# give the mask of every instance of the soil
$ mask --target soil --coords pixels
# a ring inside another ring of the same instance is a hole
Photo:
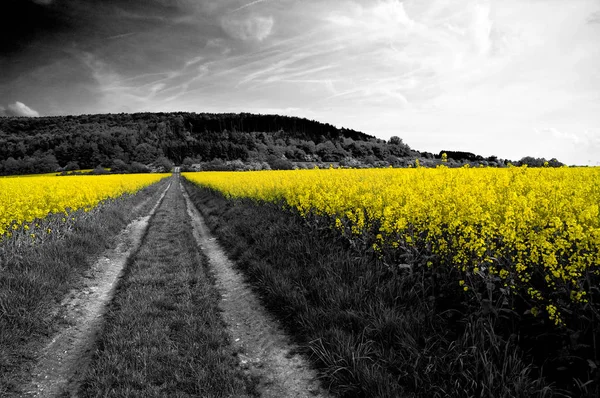
[[[24,389],[26,396],[37,397],[74,396],[79,380],[93,353],[96,336],[102,325],[102,321],[106,306],[112,299],[117,282],[130,256],[138,250],[150,219],[166,194],[170,184],[164,191],[154,206],[147,215],[138,218],[129,224],[117,237],[117,246],[104,252],[85,275],[81,285],[76,289],[70,291],[57,309],[65,324],[38,356],[38,361],[32,373],[33,379]],[[137,208],[143,208],[147,202],[143,202]]]
[[[258,298],[227,256],[216,239],[210,232],[201,215],[192,203],[184,188],[180,186],[186,200],[188,213],[192,219],[193,233],[201,249],[208,258],[215,277],[217,286],[223,296],[220,304],[234,347],[238,353],[240,365],[248,375],[258,381],[257,389],[262,397],[329,397],[328,393],[321,387],[315,371],[311,369],[306,359],[298,353],[298,348],[261,304]]]

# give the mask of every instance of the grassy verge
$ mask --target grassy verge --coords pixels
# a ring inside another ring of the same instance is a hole
[[[228,201],[217,193],[186,183],[191,198],[205,216],[206,220],[241,268],[253,282],[266,304],[287,327],[289,332],[310,352],[315,363],[334,392],[345,397],[519,397],[552,396],[554,390],[536,375],[535,368],[524,359],[515,336],[504,339],[494,332],[495,318],[482,312],[469,312],[461,303],[456,283],[446,283],[426,269],[413,272],[385,266],[371,253],[356,250],[336,232],[314,220],[310,223],[274,204],[257,203],[247,200]]]
[[[90,212],[73,212],[67,228],[50,233],[48,228],[42,227],[64,224],[59,215],[40,221],[40,228],[48,232],[48,236],[34,240],[25,234],[0,242],[0,397],[18,393],[17,387],[26,375],[36,352],[42,342],[56,330],[62,319],[51,311],[68,291],[74,287],[99,254],[114,243],[112,238],[138,215],[148,211],[153,204],[151,198],[166,186],[167,180],[146,188],[136,194],[106,202]]]
[[[125,396],[132,397],[198,396],[207,397],[246,396],[247,384],[236,368],[236,362],[228,345],[226,332],[217,305],[219,297],[207,267],[207,261],[200,253],[192,234],[192,228],[187,215],[184,201],[177,184],[173,184],[149,225],[149,229],[142,245],[127,267],[107,314],[104,328],[98,341],[98,347],[79,393],[83,397]]]

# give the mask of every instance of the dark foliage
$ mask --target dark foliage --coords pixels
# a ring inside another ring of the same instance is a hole
[[[482,156],[478,155],[476,155],[470,152],[454,151],[448,151],[444,150],[439,152],[439,154],[435,157],[440,158],[441,158],[444,153],[447,155],[448,159],[460,160],[477,161],[481,161],[485,159]]]
[[[385,141],[357,131],[302,118],[273,115],[241,114],[185,113],[170,113],[103,114],[91,115],[29,118],[23,117],[0,117],[0,175],[25,174],[52,172],[76,164],[83,169],[91,169],[97,166],[110,167],[115,172],[129,172],[140,167],[132,166],[135,162],[158,169],[165,165],[164,159],[191,171],[193,164],[202,165],[199,169],[257,169],[248,165],[266,162],[273,169],[286,169],[299,163],[326,164],[334,163],[354,167],[406,167],[415,163],[415,159],[421,158],[421,166],[434,167],[439,164],[432,154],[415,152],[396,135]],[[437,158],[444,152],[452,162],[449,166],[456,167],[468,162],[493,166],[505,166],[494,157],[484,158],[469,152],[441,151]],[[517,165],[544,166],[545,159],[523,158]],[[243,162],[244,167],[226,164],[233,161]],[[555,166],[562,164],[554,159],[548,165]],[[216,160],[222,164],[203,166]]]
[[[185,163],[188,168],[195,163],[216,161],[267,162],[274,168],[290,168],[293,162],[309,162],[314,161],[337,162],[350,157],[361,159],[371,157],[383,162],[389,155],[402,156],[414,156],[418,155],[397,137],[388,143],[357,131],[299,118],[274,115],[186,113],[138,113],[29,118],[0,118],[0,174],[19,174],[56,171],[60,167],[76,165],[84,169],[90,169],[99,165],[110,168],[115,172],[128,172],[134,169],[140,169],[134,162],[146,165],[155,164],[158,168],[167,169],[168,162],[179,164]]]

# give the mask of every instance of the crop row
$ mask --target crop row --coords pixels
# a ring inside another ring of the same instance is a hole
[[[66,217],[70,211],[91,209],[102,201],[111,198],[115,198],[127,193],[131,194],[164,178],[166,174],[141,174],[137,175],[74,176],[64,177],[47,176],[0,179],[0,238],[10,236],[12,232],[35,220],[44,218],[50,214],[64,213]]]
[[[184,175],[193,182],[219,191],[231,198],[246,197],[265,201],[282,202],[303,216],[325,218],[332,228],[336,228],[351,240],[366,243],[366,247],[392,266],[453,267],[459,275],[457,282],[467,293],[475,284],[492,285],[508,295],[524,297],[528,304],[528,311],[535,316],[543,314],[557,325],[564,325],[562,314],[587,303],[600,273],[600,169],[590,168],[531,169],[525,167],[502,169],[450,169],[442,167],[435,169],[307,170],[236,173],[189,173]]]

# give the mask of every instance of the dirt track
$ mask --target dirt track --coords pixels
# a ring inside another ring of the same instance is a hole
[[[220,305],[227,328],[239,360],[239,365],[244,372],[258,381],[257,391],[264,397],[304,397],[329,396],[320,386],[317,376],[277,324],[267,313],[241,275],[234,269],[233,265],[205,225],[201,215],[191,202],[177,176],[162,194],[149,214],[134,221],[119,235],[118,246],[105,252],[86,276],[82,288],[68,294],[58,310],[64,314],[67,324],[39,354],[39,360],[33,372],[31,383],[24,389],[28,396],[42,397],[75,396],[80,380],[94,351],[94,344],[97,334],[102,327],[105,308],[112,298],[120,276],[130,257],[144,244],[143,240],[150,219],[159,206],[169,206],[173,198],[184,196],[188,215],[191,219],[194,237],[200,248],[209,259],[222,299]],[[169,189],[177,191],[165,196]]]
[[[70,291],[59,307],[68,326],[62,328],[40,354],[38,362],[33,371],[33,380],[25,389],[27,395],[35,397],[51,397],[66,394],[70,396],[77,387],[79,378],[87,366],[94,347],[95,338],[102,325],[102,319],[106,306],[113,296],[116,284],[130,256],[139,248],[150,219],[162,201],[170,185],[163,192],[149,214],[133,221],[121,232],[117,239],[118,243],[117,247],[106,251],[94,264],[85,276],[83,288]]]
[[[237,351],[241,366],[251,375],[258,377],[260,381],[258,389],[263,397],[304,397],[327,396],[326,392],[321,388],[315,371],[311,369],[305,359],[296,352],[296,348],[277,323],[266,311],[248,284],[244,282],[242,275],[235,270],[232,263],[206,226],[202,217],[181,186],[182,191],[186,200],[188,213],[192,219],[195,237],[202,250],[208,257],[217,281],[217,287],[222,295],[221,307],[228,330]]]

